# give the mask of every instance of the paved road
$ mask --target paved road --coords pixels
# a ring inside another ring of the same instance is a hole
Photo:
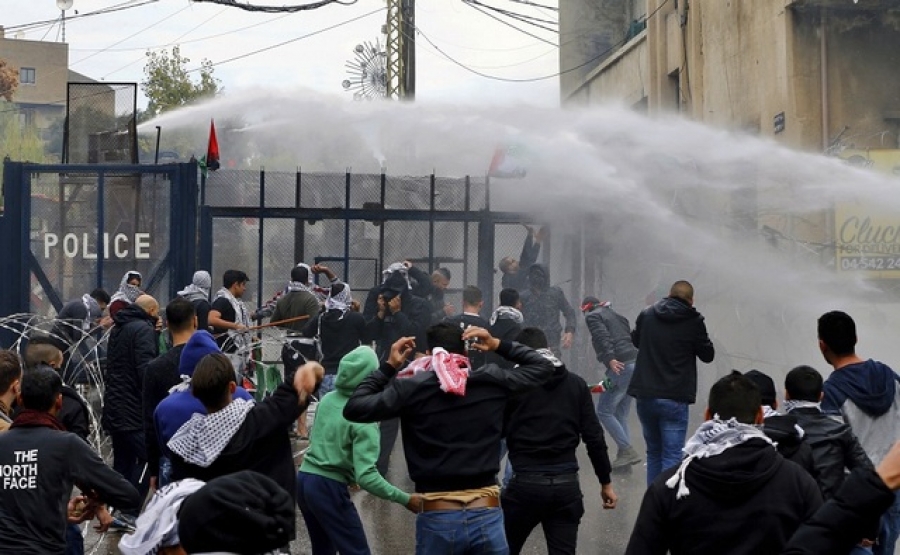
[[[581,467],[581,482],[585,497],[585,514],[581,523],[578,554],[616,554],[623,553],[640,504],[645,482],[644,467],[638,464],[631,475],[614,475],[614,486],[620,498],[618,509],[604,512],[600,498],[598,481],[590,470],[590,464],[583,446],[579,452],[579,463]],[[354,501],[359,509],[373,554],[405,554],[414,552],[415,542],[414,516],[401,506],[381,500],[364,492],[359,492],[354,495]],[[388,479],[399,487],[408,491],[412,490],[412,484],[407,475],[399,439],[394,452]],[[119,553],[117,546],[120,534],[109,534],[102,539],[90,532],[85,543],[86,553],[90,553],[96,546],[96,553],[102,555],[115,555]],[[299,511],[297,515],[297,539],[291,544],[291,553],[297,555],[311,553],[309,539]],[[522,553],[532,555],[546,553],[542,532],[537,528]]]

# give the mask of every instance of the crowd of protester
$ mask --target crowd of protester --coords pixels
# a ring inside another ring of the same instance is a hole
[[[83,554],[82,523],[94,520],[97,531],[123,531],[119,549],[127,555],[220,552],[256,554],[289,552],[298,508],[315,555],[370,553],[366,531],[350,495],[356,487],[414,512],[417,554],[520,553],[535,526],[542,526],[548,554],[574,554],[585,508],[576,450],[584,443],[604,509],[615,509],[619,499],[611,476],[646,461],[646,487],[626,554],[893,554],[900,527],[900,378],[888,365],[856,356],[856,324],[846,312],[827,312],[818,321],[819,348],[832,371],[828,378],[806,364],[787,371],[780,405],[775,382],[760,371],[733,372],[717,380],[710,389],[703,424],[689,434],[688,415],[697,398],[698,364],[713,361],[716,352],[688,281],[674,282],[668,295],[629,320],[595,295],[581,302],[587,332],[606,379],[593,387],[567,368],[562,357],[578,329],[575,310],[538,260],[545,231],[529,229],[521,259],[503,258],[498,308],[484,315],[485,298],[478,287],[461,283],[462,304],[457,308],[445,297],[454,277],[446,267],[429,272],[406,260],[391,264],[360,304],[348,284],[324,265],[293,265],[283,290],[254,311],[242,300],[250,277],[242,270],[227,270],[214,296],[210,273],[201,270],[164,308],[141,288],[141,274],[127,272],[114,296],[99,289],[67,304],[58,317],[66,338],[27,337],[20,352],[0,351],[0,546],[20,554]],[[60,375],[75,339],[95,333],[97,327],[109,327],[101,429],[111,440],[111,466],[89,446],[90,410],[84,399]],[[267,318],[283,332],[283,380],[268,396],[253,398],[252,321]],[[384,478],[397,436],[401,434],[411,492]],[[636,448],[628,424],[633,399],[647,451]],[[291,446],[298,439],[310,442],[298,469]],[[304,415],[311,402],[317,402],[315,425],[307,427]],[[611,462],[605,433],[618,448]]]

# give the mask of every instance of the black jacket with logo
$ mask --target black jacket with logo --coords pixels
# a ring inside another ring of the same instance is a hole
[[[769,444],[757,439],[752,439],[714,456],[691,460],[686,471],[686,484],[690,494],[680,499],[676,499],[677,485],[671,489],[665,483],[678,471],[677,467],[666,470],[655,479],[646,492],[625,555],[725,555],[754,555],[779,553],[792,535],[823,503],[816,481],[797,465],[788,462]]]
[[[135,304],[130,304],[118,311],[114,318],[115,325],[110,333],[105,380],[104,408],[101,422],[106,432],[139,431],[143,429],[142,406],[142,396],[143,376],[149,363],[158,356],[158,345],[155,330],[155,320],[146,312]]]
[[[632,342],[639,350],[635,364],[635,371],[628,389],[628,394],[637,398],[666,399],[687,403],[694,403],[696,399],[697,383],[697,358],[706,363],[712,362],[715,352],[708,335],[703,316],[687,302],[675,297],[667,297],[642,311],[636,320],[635,328],[632,334]]]
[[[136,489],[119,474],[106,465],[87,443],[74,434],[43,427],[12,428],[0,436],[0,532],[0,552],[21,555],[36,555],[61,554],[65,551],[66,508],[73,486],[77,485],[83,491],[95,490],[101,500],[123,510],[139,508],[142,501]]]
[[[387,363],[368,376],[357,388],[344,408],[344,417],[353,422],[376,422],[400,416],[403,440],[409,474],[416,485],[416,492],[456,491],[496,485],[496,476],[500,466],[500,445],[505,407],[511,395],[525,392],[542,384],[551,376],[553,367],[550,361],[535,351],[519,344],[503,341],[498,350],[499,354],[520,365],[514,369],[503,369],[491,363],[470,373],[464,397],[441,391],[437,375],[433,372],[422,372],[409,378],[395,379],[396,370]]]

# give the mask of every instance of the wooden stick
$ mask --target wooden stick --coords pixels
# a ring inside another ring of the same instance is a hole
[[[217,338],[227,334],[230,331],[236,331],[247,332],[277,326],[288,323],[310,319],[308,315],[302,315],[295,317],[281,320],[253,327],[250,327],[244,330],[229,330],[213,335]]]

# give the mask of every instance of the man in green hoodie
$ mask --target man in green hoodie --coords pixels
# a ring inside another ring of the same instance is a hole
[[[316,423],[310,439],[310,447],[300,468],[297,481],[297,501],[307,526],[312,545],[312,555],[340,553],[344,555],[370,554],[364,529],[357,511],[351,500],[348,487],[355,484],[378,497],[405,505],[411,512],[416,512],[422,500],[418,494],[407,494],[387,482],[377,470],[376,465],[380,449],[380,435],[377,423],[352,423],[343,417],[344,406],[358,385],[379,366],[378,357],[370,347],[361,345],[343,357],[339,364],[334,391],[325,395],[317,406]]]

